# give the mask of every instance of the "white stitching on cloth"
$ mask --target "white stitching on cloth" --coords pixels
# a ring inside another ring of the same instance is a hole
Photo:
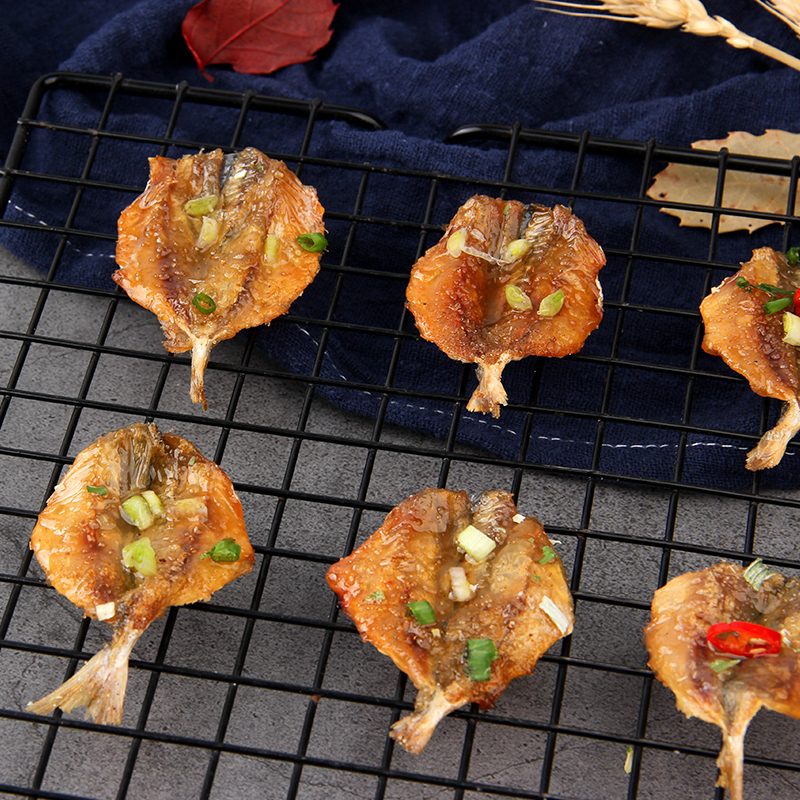
[[[620,444],[602,443],[600,447],[615,449],[653,449],[678,448],[676,443]],[[741,446],[719,442],[691,442],[688,447],[718,447],[724,449],[733,449],[746,452],[750,447]],[[506,434],[516,436],[517,432],[513,430],[480,418],[472,417],[463,417],[465,421],[487,425]],[[594,446],[594,442],[537,435],[538,440],[554,442],[562,442],[566,444],[582,444],[586,446]],[[442,415],[446,414],[443,410],[431,408],[406,402],[402,407]],[[325,356],[340,378],[345,381],[349,380],[334,363],[326,351]],[[315,345],[319,347],[319,343],[303,326],[298,326],[299,330],[311,339]],[[389,401],[397,407],[401,405],[397,400]],[[794,456],[795,452],[787,451],[785,456]],[[373,395],[373,392],[365,391],[366,395]]]
[[[105,257],[115,259],[115,253],[86,253],[68,240],[67,244],[76,252],[80,255],[87,258],[96,257]],[[13,208],[41,225],[45,227],[52,227],[46,222],[38,218],[34,215],[16,204],[12,203]]]

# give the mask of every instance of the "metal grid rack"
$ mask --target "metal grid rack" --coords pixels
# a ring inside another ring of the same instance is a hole
[[[785,162],[507,126],[466,125],[449,138],[504,154],[504,174],[489,178],[339,161],[314,154],[319,125],[330,122],[379,131],[381,120],[355,109],[93,76],[53,75],[39,81],[21,118],[0,186],[1,225],[50,255],[46,276],[10,258],[2,285],[0,444],[3,478],[0,493],[0,796],[52,798],[447,798],[495,797],[568,799],[722,797],[715,785],[719,732],[676,711],[673,698],[648,671],[641,636],[653,591],[673,575],[725,558],[747,562],[755,553],[789,573],[800,565],[795,538],[798,492],[755,474],[735,486],[686,479],[695,444],[714,436],[740,459],[777,409],[751,394],[745,382],[701,353],[698,303],[719,274],[729,274],[736,260],[721,254],[717,228],[687,234],[686,252],[647,250],[647,231],[660,214],[645,192],[658,165],[671,160],[711,167],[718,174],[717,220],[726,173],[733,168],[784,176],[794,198],[798,161]],[[321,192],[326,184],[352,186],[352,205],[325,211],[332,242],[315,285],[328,301],[321,314],[300,303],[268,330],[280,340],[300,330],[315,346],[306,369],[278,361],[259,331],[246,331],[215,349],[206,378],[212,409],[206,415],[188,402],[188,358],[164,353],[156,319],[112,288],[62,278],[70,255],[112,254],[115,229],[81,217],[92,196],[106,197],[114,216],[142,189],[97,172],[97,154],[107,147],[136,147],[145,155],[251,144],[281,159]],[[375,530],[391,506],[429,484],[459,489],[507,488],[516,494],[521,509],[540,518],[566,563],[576,604],[575,633],[543,657],[532,676],[514,681],[490,713],[466,707],[443,720],[423,755],[409,756],[386,736],[389,725],[413,706],[414,690],[390,662],[361,641],[324,582],[325,569]],[[107,631],[48,588],[26,545],[36,516],[74,455],[104,432],[142,419],[177,431],[227,470],[240,496],[257,559],[254,571],[197,606],[173,609],[151,626],[134,650],[123,726],[109,728],[84,721],[80,714],[33,717],[24,705],[54,688],[105,641]],[[409,266],[434,240],[455,209],[450,200],[480,191],[575,204],[591,233],[609,206],[627,209],[627,236],[607,243],[605,341],[563,362],[577,395],[596,383],[596,398],[582,406],[548,404],[548,365],[536,366],[534,388],[508,406],[524,434],[516,452],[493,450],[462,436],[472,367],[460,366],[439,392],[404,386],[396,371],[403,350],[422,344],[401,302]],[[800,777],[800,725],[764,711],[752,723],[746,743],[746,789],[750,799],[796,795]],[[668,473],[631,473],[606,460],[615,429],[627,427],[668,438]],[[349,380],[326,369],[327,349],[340,341],[380,340],[389,355],[379,381]],[[566,420],[588,438],[585,465],[565,466],[532,446],[541,419]],[[573,177],[563,185],[541,186],[513,177],[521,151],[549,150],[573,154]],[[713,393],[732,393],[753,404],[758,425],[747,431],[697,419],[696,405]],[[637,361],[625,347],[642,322],[688,343],[680,360]],[[614,393],[623,373],[632,372],[648,391],[677,395],[678,415],[643,416]],[[690,302],[654,305],[639,293],[641,277],[654,271],[676,281],[695,275]],[[47,101],[65,92],[95,99],[99,117],[83,127],[47,117]],[[43,139],[86,154],[79,173],[31,169],[27,162]],[[59,189],[61,202],[45,220],[21,213],[13,191],[36,183]],[[446,423],[437,433],[396,423],[392,408],[435,403]],[[248,139],[250,121],[266,115],[287,128],[296,145],[272,150]],[[386,286],[387,305],[368,324],[349,317],[359,292],[374,281]],[[181,120],[191,106],[230,123],[211,136],[186,136]],[[784,224],[738,242],[789,246],[793,205],[788,199],[786,214],[764,215]],[[392,215],[372,213],[370,192],[389,181],[406,187]],[[154,133],[137,127],[137,103],[164,104],[165,129]],[[591,165],[602,158],[620,162],[620,186],[594,187]],[[362,252],[378,236],[390,242],[399,266],[381,269]],[[349,395],[371,398],[370,414],[354,413]]]

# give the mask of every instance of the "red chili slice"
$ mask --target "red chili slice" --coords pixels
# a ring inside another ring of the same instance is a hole
[[[752,658],[777,654],[780,650],[782,641],[780,632],[758,624],[742,621],[735,621],[728,623],[717,623],[709,627],[707,634],[708,643],[714,650],[743,658]]]
[[[794,293],[793,304],[793,310],[796,315],[800,316],[800,288]]]

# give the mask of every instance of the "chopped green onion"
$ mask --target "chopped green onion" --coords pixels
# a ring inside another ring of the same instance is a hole
[[[142,492],[142,496],[146,501],[153,515],[157,516],[163,513],[164,509],[162,502],[156,493],[151,490],[146,490]]]
[[[189,459],[188,466],[193,466],[196,462],[196,458],[197,457],[193,456]]]
[[[469,581],[466,576],[465,568],[456,566],[452,567],[448,570],[451,583],[451,587],[450,598],[458,602],[465,602],[473,598],[475,594],[475,588]]]
[[[210,296],[203,292],[198,292],[192,300],[192,303],[199,312],[205,315],[212,313],[216,310],[216,303]]]
[[[457,258],[462,254],[462,250],[466,245],[467,237],[467,233],[465,229],[460,229],[451,234],[447,241],[447,251],[452,257]]]
[[[189,498],[176,501],[172,506],[172,510],[175,516],[184,517],[207,517],[208,511],[206,503],[202,500],[194,498]]]
[[[155,575],[157,571],[157,564],[156,555],[148,537],[141,537],[122,548],[122,560],[125,567],[146,577]]]
[[[756,591],[760,591],[763,582],[774,574],[763,563],[762,559],[758,558],[751,563],[743,572],[743,576],[750,586],[752,586]]]
[[[552,599],[545,595],[539,604],[539,608],[547,615],[558,629],[561,634],[565,635],[569,629],[570,621],[561,609],[556,605]]]
[[[541,582],[541,578],[537,575],[536,574],[532,574],[531,577],[538,582]]]
[[[141,495],[132,495],[125,500],[122,504],[122,510],[126,518],[140,530],[145,530],[153,524],[154,516],[150,506],[145,498]]]
[[[527,253],[531,246],[531,243],[527,240],[523,238],[511,241],[507,246],[504,253],[503,260],[507,262],[517,261]]]
[[[430,602],[426,600],[424,600],[407,603],[407,611],[414,616],[417,623],[424,626],[431,625],[436,623],[436,619],[434,610]]]
[[[297,237],[297,241],[300,246],[307,251],[316,253],[321,252],[327,247],[328,242],[325,236],[321,233],[312,233],[302,234]]]
[[[265,257],[268,263],[272,263],[276,261],[280,253],[281,247],[281,238],[271,234],[266,237],[264,248]]]
[[[104,496],[108,494],[108,488],[101,486],[97,486],[87,485],[86,488],[87,492],[101,496]]]
[[[201,559],[210,556],[214,562],[234,562],[239,560],[241,551],[240,545],[232,538],[224,538],[218,542],[208,551],[201,556]]]
[[[114,600],[109,602],[100,604],[95,607],[95,612],[96,618],[100,621],[104,621],[113,618],[116,612],[116,608]]]
[[[552,317],[558,314],[563,307],[565,295],[563,290],[560,289],[547,296],[541,301],[537,314],[544,317]]]
[[[628,745],[626,748],[626,759],[624,765],[624,770],[626,774],[630,774],[632,770],[633,762],[633,756],[634,752],[632,746]]]
[[[204,195],[188,201],[184,204],[184,210],[186,214],[196,217],[201,217],[211,212],[216,208],[219,198],[217,195]]]
[[[497,543],[473,525],[469,525],[458,534],[456,541],[457,545],[467,553],[474,561],[479,563],[485,561],[495,548]]]
[[[764,310],[766,314],[771,314],[779,312],[792,305],[792,297],[782,297],[767,301],[762,304]]]
[[[784,333],[783,340],[787,344],[795,346],[800,346],[800,317],[791,312],[786,311],[783,316],[783,329]]]
[[[509,284],[505,286],[505,293],[506,299],[510,307],[518,311],[527,311],[532,310],[533,306],[529,296],[517,285]]]
[[[203,250],[210,246],[216,240],[219,230],[219,224],[215,218],[208,216],[204,216],[201,227],[196,246],[199,250]]]
[[[736,285],[750,293],[754,288],[767,293],[769,297],[773,299],[781,297],[790,297],[794,295],[794,291],[782,289],[774,285],[766,283],[751,284],[745,277],[741,276],[736,280]]]
[[[365,598],[365,602],[370,603],[377,603],[381,602],[385,599],[385,595],[383,590],[378,589],[370,594]]]
[[[486,681],[490,679],[491,675],[491,663],[500,656],[493,641],[488,638],[481,639],[467,639],[467,664],[471,681]]]
[[[714,672],[718,673],[735,666],[741,662],[741,659],[728,660],[722,659],[716,659],[716,660],[709,662],[709,666]]]
[[[786,256],[788,264],[792,266],[797,266],[800,262],[800,247],[793,247],[786,252]]]
[[[543,557],[537,562],[544,565],[554,560],[557,556],[553,548],[546,544],[543,548]]]

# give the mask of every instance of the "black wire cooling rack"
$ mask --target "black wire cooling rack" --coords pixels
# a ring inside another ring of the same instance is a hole
[[[723,797],[715,787],[719,731],[682,715],[648,669],[641,636],[653,591],[674,575],[724,559],[748,562],[755,554],[790,574],[798,567],[795,448],[769,477],[744,473],[743,456],[774,417],[776,404],[753,396],[743,380],[700,351],[699,299],[757,245],[790,246],[798,163],[790,162],[502,125],[467,125],[452,133],[446,144],[474,147],[502,163],[502,174],[478,176],[329,158],[317,142],[331,131],[381,131],[382,121],[357,109],[94,76],[57,74],[39,80],[22,115],[0,184],[3,242],[34,260],[41,273],[9,255],[2,290],[0,448],[3,476],[0,492],[0,796],[47,798],[544,798],[568,800]],[[414,690],[388,659],[362,642],[324,582],[325,569],[376,530],[389,509],[413,492],[433,484],[471,492],[500,487],[515,492],[520,509],[541,519],[565,562],[576,603],[575,633],[544,656],[532,676],[514,681],[490,713],[466,707],[443,720],[423,754],[412,757],[386,737],[390,725],[413,706]],[[107,640],[106,627],[88,620],[47,585],[27,546],[36,515],[77,452],[108,431],[144,419],[182,434],[227,470],[241,498],[256,556],[255,569],[202,604],[172,610],[150,627],[133,652],[123,725],[93,725],[78,714],[35,717],[25,705],[56,687]],[[351,203],[325,206],[330,242],[319,278],[288,314],[264,331],[247,331],[216,348],[205,380],[212,408],[206,415],[188,402],[188,359],[164,352],[156,319],[84,267],[100,257],[111,271],[116,217],[144,185],[115,178],[115,147],[151,155],[250,145],[286,161],[308,184],[334,188]],[[509,375],[510,403],[499,420],[478,422],[463,410],[474,380],[472,367],[434,360],[402,305],[408,270],[467,196],[480,192],[572,205],[606,250],[604,322],[579,355]],[[753,721],[746,742],[745,788],[750,799],[795,796],[800,784],[800,725],[763,710]],[[708,230],[681,229],[646,192],[656,171],[669,161],[714,169],[717,188]],[[719,235],[724,184],[732,170],[776,176],[786,181],[786,212],[750,214],[773,223],[753,234]],[[550,184],[521,173],[526,158],[542,153],[569,157],[570,173]],[[409,356],[431,357],[442,371],[441,387],[420,387],[402,374]],[[350,367],[350,352],[375,353],[379,380]],[[140,111],[163,106],[164,129],[149,130]],[[598,185],[599,163],[617,164],[618,185]],[[266,123],[277,131],[270,143],[251,140],[251,130]],[[724,409],[743,406],[752,424],[732,423]],[[52,112],[65,97],[78,111],[69,121]],[[386,299],[379,309],[363,307],[377,285]],[[613,231],[603,226],[610,213],[624,221]],[[674,303],[652,288],[675,286]],[[567,438],[581,451],[558,455]],[[397,186],[389,205],[373,199]],[[51,205],[36,208],[37,186]],[[716,416],[702,416],[721,397]]]

